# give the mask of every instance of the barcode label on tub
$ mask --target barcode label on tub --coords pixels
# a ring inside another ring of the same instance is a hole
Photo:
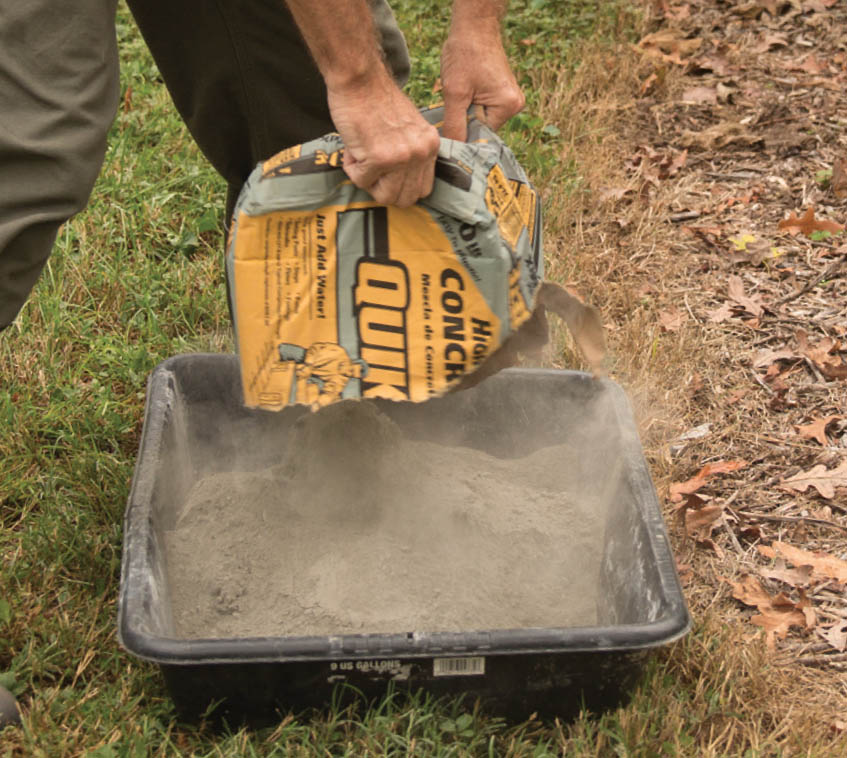
[[[475,657],[439,658],[433,659],[433,676],[439,676],[482,675],[485,673],[485,657],[481,656]]]

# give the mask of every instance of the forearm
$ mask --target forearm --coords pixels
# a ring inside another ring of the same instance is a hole
[[[285,1],[329,89],[362,87],[372,80],[390,78],[384,63],[382,50],[367,0],[285,0]]]
[[[434,176],[435,157],[439,147],[438,131],[422,117],[413,103],[402,93],[384,61],[382,42],[375,26],[371,4],[366,0],[285,0],[326,83],[328,104],[333,123],[344,142],[344,170],[355,185],[367,191],[379,203],[407,207],[431,192]]]
[[[506,8],[506,0],[453,0],[453,12],[449,33],[442,52],[441,76],[445,103],[444,137],[463,141],[466,137],[466,112],[470,105],[482,106],[482,118],[495,130],[523,107],[524,98],[508,63],[501,36],[501,24]]]
[[[457,30],[469,30],[500,34],[500,26],[506,11],[507,0],[454,0],[453,4],[451,22],[451,33]]]

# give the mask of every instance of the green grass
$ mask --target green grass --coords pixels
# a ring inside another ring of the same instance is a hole
[[[585,713],[572,725],[528,723],[512,727],[454,701],[395,695],[375,703],[315,716],[290,716],[273,728],[216,735],[202,726],[179,725],[157,669],[130,657],[118,647],[115,631],[123,515],[139,439],[147,375],[160,360],[179,352],[232,350],[222,266],[221,218],[225,188],[188,136],[124,7],[118,19],[124,101],[110,135],[108,154],[88,209],[63,227],[51,259],[22,315],[0,338],[0,677],[21,699],[27,716],[24,727],[0,733],[0,756],[131,758],[146,756],[428,755],[519,756],[575,755],[643,756],[706,755],[710,724],[738,719],[736,695],[724,688],[701,698],[707,683],[720,680],[713,643],[723,633],[699,631],[656,660],[630,706],[600,717]],[[555,131],[537,113],[536,73],[544,67],[567,75],[563,62],[572,41],[594,34],[624,34],[622,3],[560,0],[515,1],[506,28],[520,80],[528,87],[528,108],[504,133],[530,171],[543,178],[562,157]],[[421,0],[401,0],[395,8],[414,45],[415,74],[408,90],[419,104],[431,102],[446,14]],[[780,755],[776,747],[740,740],[749,755]]]

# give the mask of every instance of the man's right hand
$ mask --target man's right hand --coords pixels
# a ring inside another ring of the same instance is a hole
[[[422,117],[416,107],[400,90],[382,63],[360,80],[336,85],[327,77],[328,99],[331,117],[345,144],[344,169],[354,184],[370,193],[378,203],[403,207],[409,207],[433,190],[435,160],[439,146],[438,131]]]
[[[433,187],[435,160],[439,145],[438,131],[425,121],[411,101],[400,90],[384,65],[370,5],[366,0],[285,0],[326,83],[331,117],[345,144],[344,169],[355,185],[369,192],[378,203],[407,207],[430,193]]]

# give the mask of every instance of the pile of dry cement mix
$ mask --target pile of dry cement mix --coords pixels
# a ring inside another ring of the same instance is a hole
[[[397,426],[370,403],[349,401],[300,418],[281,464],[261,472],[223,472],[200,479],[190,492],[174,530],[166,534],[168,573],[176,628],[179,637],[198,638],[452,631],[591,625],[596,621],[596,599],[606,507],[596,492],[575,491],[586,484],[576,478],[578,451],[566,445],[544,448],[520,459],[503,460],[469,448],[444,446],[405,438]]]

